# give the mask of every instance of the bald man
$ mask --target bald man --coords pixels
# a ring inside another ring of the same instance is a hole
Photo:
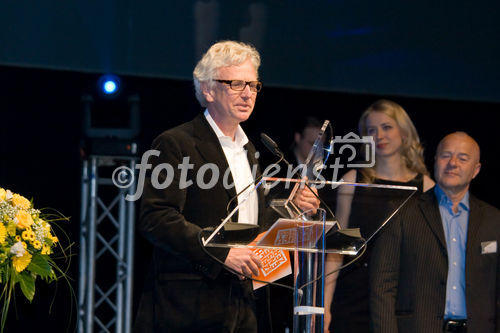
[[[470,184],[480,171],[480,148],[476,141],[464,132],[455,132],[443,138],[437,148],[434,171],[437,185],[406,205],[382,232],[376,244],[372,258],[371,287],[371,318],[374,332],[394,333],[399,332],[470,332],[491,333],[500,331],[500,293],[498,243],[500,239],[500,211],[468,193]]]

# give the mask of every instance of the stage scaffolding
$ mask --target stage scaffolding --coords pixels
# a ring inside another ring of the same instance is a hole
[[[106,332],[127,333],[131,332],[132,310],[132,296],[134,241],[135,202],[125,200],[126,194],[134,194],[136,188],[134,180],[134,173],[126,172],[128,170],[135,170],[136,157],[128,156],[123,157],[90,155],[83,161],[81,181],[81,216],[79,272],[78,315],[78,333]],[[131,180],[131,186],[121,188],[115,185],[112,179],[117,176],[112,172],[119,167],[123,170],[120,176],[122,181]]]

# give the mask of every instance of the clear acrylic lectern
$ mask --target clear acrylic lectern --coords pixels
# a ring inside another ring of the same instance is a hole
[[[325,262],[327,254],[339,254],[353,257],[362,254],[365,247],[409,199],[417,191],[417,187],[325,181],[307,181],[308,186],[316,187],[320,197],[324,198],[321,207],[315,211],[307,211],[295,214],[290,218],[289,210],[283,209],[284,205],[280,202],[280,209],[275,209],[275,213],[284,212],[282,216],[275,219],[273,223],[264,224],[258,229],[244,223],[227,222],[236,215],[239,207],[245,202],[246,198],[241,198],[238,205],[219,226],[211,232],[204,232],[202,241],[205,247],[242,247],[257,249],[289,251],[293,253],[294,295],[294,313],[293,332],[312,332],[323,333],[324,297],[324,286],[325,276],[333,273],[325,271]],[[268,178],[264,177],[255,185],[254,190],[262,186],[271,197],[273,188],[288,188],[291,192],[297,183],[305,187],[304,180],[285,178]],[[252,242],[258,234],[262,234],[259,240]],[[288,198],[289,203],[293,203],[293,198]],[[294,204],[293,212],[298,208]],[[359,216],[363,217],[361,222]]]

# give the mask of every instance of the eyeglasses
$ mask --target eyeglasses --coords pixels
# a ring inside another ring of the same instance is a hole
[[[218,80],[218,79],[214,81],[216,81],[222,83],[228,84],[232,90],[239,91],[243,91],[246,87],[248,85],[251,91],[254,92],[259,92],[262,88],[262,83],[259,81],[253,81],[233,80]]]

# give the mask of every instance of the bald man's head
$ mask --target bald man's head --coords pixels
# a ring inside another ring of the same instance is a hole
[[[435,158],[435,177],[437,182],[442,189],[446,191],[467,191],[469,187],[471,180],[475,178],[479,172],[480,168],[480,149],[478,144],[474,139],[464,132],[455,132],[444,137],[439,144],[437,150]]]

